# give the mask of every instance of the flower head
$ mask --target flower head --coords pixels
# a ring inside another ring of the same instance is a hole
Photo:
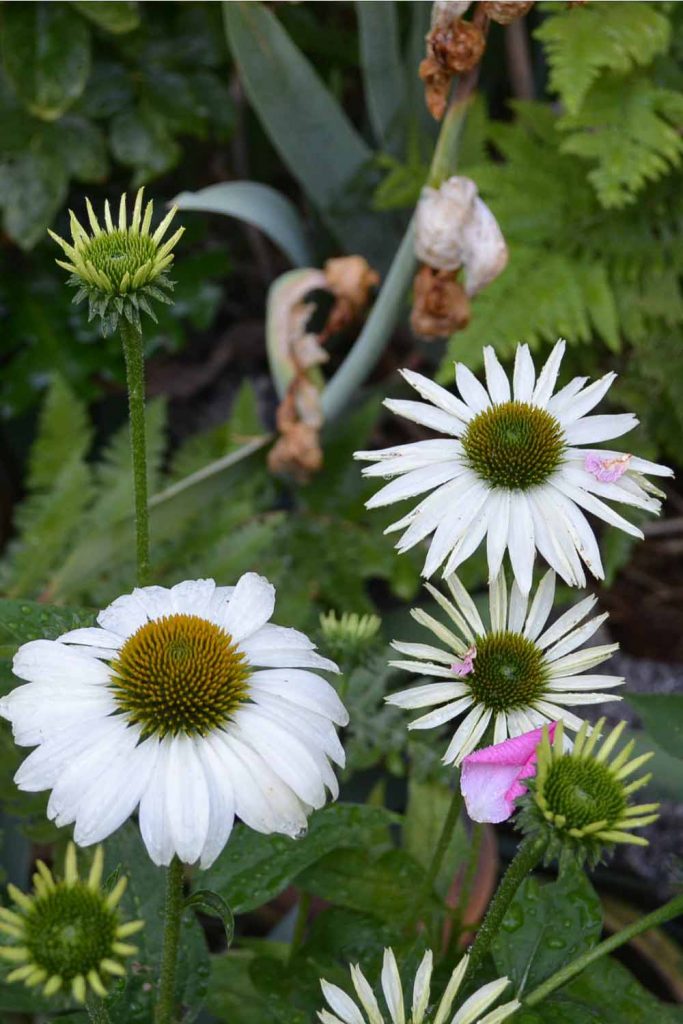
[[[487,1012],[509,985],[509,979],[505,976],[485,985],[463,1002],[453,1017],[449,1015],[468,966],[469,958],[466,954],[454,970],[438,1006],[431,1004],[431,982],[433,955],[431,951],[426,951],[414,979],[411,1010],[407,1024],[484,1024],[500,1024],[514,1013],[521,1005],[516,999],[499,1006],[494,1010]],[[317,1014],[323,1024],[384,1024],[384,1019],[375,994],[359,966],[350,966],[352,981],[360,1006],[340,988],[323,980],[321,985],[325,999],[333,1012],[324,1009]],[[391,949],[385,949],[381,981],[381,985],[391,1024],[406,1024],[403,988],[394,953]]]
[[[391,662],[394,666],[420,676],[433,677],[433,682],[414,686],[387,697],[388,702],[407,709],[435,707],[408,725],[411,730],[435,728],[465,713],[444,755],[444,762],[458,764],[479,745],[487,730],[492,730],[493,744],[502,743],[508,736],[517,737],[550,722],[561,720],[572,730],[579,730],[582,721],[567,708],[622,699],[602,691],[621,685],[623,678],[605,675],[581,675],[608,659],[619,645],[612,644],[580,649],[606,618],[605,614],[583,621],[596,602],[595,596],[584,599],[545,628],[553,603],[556,575],[550,570],[542,580],[530,605],[527,597],[514,582],[509,594],[502,569],[489,586],[490,627],[486,627],[473,600],[455,574],[445,579],[452,601],[431,585],[425,585],[450,620],[449,627],[420,608],[412,611],[414,619],[433,633],[440,645],[394,642],[391,646],[411,659]],[[469,655],[470,672],[461,670]],[[475,647],[476,658],[469,654]]]
[[[375,615],[344,612],[340,617],[332,610],[320,615],[320,627],[327,648],[335,659],[339,661],[350,658],[355,659],[361,658],[374,644],[381,626],[381,619]]]
[[[71,272],[68,284],[79,289],[73,301],[78,302],[87,297],[89,301],[89,319],[100,316],[104,335],[115,330],[121,317],[139,327],[141,311],[156,319],[150,300],[170,303],[169,293],[174,286],[166,273],[174,258],[173,250],[185,230],[181,227],[164,242],[164,237],[176,212],[175,206],[163,219],[154,232],[150,232],[154,204],[149,200],[143,213],[143,188],[137,193],[130,221],[127,212],[126,194],[121,197],[117,221],[113,220],[108,200],[104,208],[104,228],[98,221],[90,201],[86,201],[90,235],[71,210],[71,243],[50,231],[50,235],[64,251],[68,261],[57,260],[58,265]]]
[[[469,816],[475,821],[497,823],[507,820],[514,813],[516,800],[527,792],[527,787],[522,781],[534,775],[536,770],[537,748],[543,734],[543,728],[538,728],[521,735],[481,749],[465,757],[463,761],[460,784]],[[552,741],[557,723],[552,722],[547,731]]]
[[[383,449],[356,453],[356,457],[375,463],[363,472],[370,477],[395,477],[366,504],[371,509],[430,492],[409,513],[388,528],[387,532],[405,531],[396,547],[404,552],[433,534],[423,571],[428,578],[445,563],[444,575],[449,575],[486,540],[490,577],[496,576],[507,548],[517,583],[524,594],[530,590],[536,550],[569,585],[584,586],[586,582],[582,561],[598,579],[605,576],[596,539],[584,510],[638,538],[643,533],[610,507],[611,501],[658,513],[662,494],[644,475],[671,476],[670,469],[636,457],[620,463],[625,453],[594,448],[594,444],[619,436],[636,427],[638,420],[631,414],[587,415],[607,392],[615,377],[612,372],[586,387],[586,378],[576,378],[554,394],[565,343],[558,342],[537,379],[528,346],[518,346],[512,388],[491,347],[484,349],[487,389],[461,364],[456,364],[456,378],[461,400],[420,374],[405,369],[402,374],[426,401],[389,400],[384,403],[396,413],[448,436]],[[590,455],[624,466],[607,481],[585,461]]]
[[[23,645],[14,658],[14,673],[27,682],[0,701],[0,713],[11,721],[16,743],[35,747],[14,776],[19,788],[30,791],[52,789],[47,814],[60,826],[75,822],[74,840],[82,846],[98,842],[115,830],[139,807],[140,832],[153,862],[167,865],[176,853],[182,861],[210,866],[228,841],[235,814],[256,831],[296,836],[305,831],[309,812],[325,804],[327,788],[336,798],[338,787],[329,759],[343,766],[345,758],[333,724],[346,724],[349,718],[334,689],[315,670],[337,672],[336,664],[320,656],[303,633],[269,623],[275,604],[275,588],[264,578],[248,572],[232,587],[217,587],[213,580],[186,581],[171,588],[145,587],[119,598],[98,615],[98,627],[72,630],[56,640],[36,640]]]
[[[568,849],[580,859],[596,864],[612,844],[623,843],[645,846],[649,843],[644,837],[634,834],[634,830],[657,821],[659,803],[631,804],[631,795],[649,782],[650,774],[628,781],[653,755],[648,753],[632,758],[634,740],[627,743],[618,754],[612,756],[626,724],[622,722],[600,743],[605,721],[603,717],[592,727],[584,723],[571,750],[565,750],[562,722],[558,724],[552,744],[546,729],[539,745],[536,777],[529,782],[529,794],[523,799],[519,825],[526,833],[546,832],[548,840],[548,858],[555,856]]]
[[[105,997],[107,980],[126,974],[122,959],[138,951],[125,940],[145,926],[142,921],[121,922],[118,906],[128,881],[121,877],[109,894],[101,889],[103,850],[97,846],[87,880],[78,876],[75,846],[71,842],[67,847],[64,878],[58,880],[41,860],[36,862],[37,872],[33,875],[34,892],[29,896],[10,884],[7,891],[15,905],[14,909],[0,908],[0,932],[3,936],[0,959],[12,965],[7,981],[22,981],[28,986],[42,986],[45,996],[68,991],[78,1002],[84,1002],[89,988],[98,996]]]

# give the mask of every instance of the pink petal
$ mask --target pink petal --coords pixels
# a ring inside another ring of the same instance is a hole
[[[611,458],[602,458],[594,453],[590,453],[585,456],[584,468],[596,478],[600,482],[611,483],[618,481],[627,470],[632,457],[630,454],[626,454]]]
[[[464,677],[469,674],[474,670],[474,660],[477,654],[476,646],[472,645],[466,652],[461,662],[455,662],[450,667],[451,671],[458,677]]]
[[[538,728],[522,735],[474,752],[464,759],[461,776],[461,788],[469,815],[474,821],[497,823],[507,819],[514,813],[516,799],[528,790],[520,781],[535,774],[536,751],[543,734],[543,728]],[[548,728],[550,739],[554,735],[556,723],[551,723]]]

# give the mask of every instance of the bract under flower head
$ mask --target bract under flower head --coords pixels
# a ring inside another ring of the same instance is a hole
[[[362,659],[365,654],[374,647],[381,625],[381,620],[378,615],[343,612],[340,617],[332,610],[320,616],[320,626],[326,647],[335,660],[340,661],[351,658],[355,660]]]
[[[478,822],[498,823],[508,819],[514,812],[517,799],[528,791],[523,781],[534,775],[536,770],[537,748],[543,735],[543,728],[538,728],[521,735],[476,751],[464,758],[460,780],[461,789],[470,818]],[[548,728],[549,738],[553,739],[556,727],[554,721]]]
[[[71,243],[52,232],[48,232],[66,254],[67,260],[57,260],[58,265],[71,272],[68,284],[79,289],[73,301],[78,302],[87,297],[89,302],[89,320],[99,315],[105,335],[115,330],[121,317],[139,328],[141,311],[156,320],[152,304],[153,299],[169,304],[173,283],[166,274],[174,258],[173,250],[185,230],[182,226],[164,242],[164,237],[176,213],[174,206],[154,231],[150,231],[154,205],[150,200],[143,211],[143,188],[136,195],[132,216],[128,218],[126,195],[121,196],[117,221],[113,220],[108,200],[104,208],[104,228],[100,223],[89,200],[86,200],[90,234],[82,225],[71,210]]]
[[[154,863],[167,865],[175,854],[183,861],[208,867],[224,848],[236,815],[256,831],[297,836],[306,830],[309,813],[339,791],[330,761],[344,765],[344,755],[334,724],[345,725],[349,716],[333,688],[317,672],[337,672],[336,664],[320,656],[304,633],[270,623],[275,604],[275,589],[265,578],[246,572],[234,587],[217,587],[213,580],[186,581],[171,588],[145,587],[119,598],[98,615],[98,627],[72,630],[56,640],[37,640],[23,645],[14,657],[14,673],[27,682],[0,700],[0,713],[11,721],[16,743],[36,747],[19,768],[14,781],[26,791],[52,790],[47,813],[60,826],[75,822],[74,840],[82,846],[98,842],[114,831],[138,808],[142,838]]]
[[[124,941],[145,926],[142,921],[121,922],[118,906],[128,881],[121,877],[109,894],[101,889],[103,853],[101,846],[96,849],[87,880],[78,876],[75,846],[70,842],[66,853],[64,879],[57,879],[42,861],[37,861],[33,893],[29,896],[10,884],[7,891],[15,905],[14,909],[0,908],[0,932],[4,936],[0,949],[0,959],[13,966],[7,978],[9,982],[22,981],[28,986],[42,986],[44,995],[69,994],[81,1003],[85,1001],[89,989],[101,998],[107,995],[107,981],[125,974],[123,959],[136,953],[137,948]]]
[[[529,794],[523,798],[519,826],[527,833],[545,832],[548,842],[548,859],[570,851],[579,859],[595,864],[617,843],[648,846],[647,838],[634,834],[635,829],[651,824],[658,819],[658,803],[632,804],[629,797],[647,784],[651,774],[628,781],[654,754],[650,753],[632,757],[635,741],[629,741],[618,754],[612,756],[627,723],[621,721],[604,740],[601,735],[606,721],[603,717],[592,727],[584,723],[571,750],[565,750],[563,724],[559,722],[552,744],[546,728],[538,748],[536,777],[529,781]]]
[[[515,999],[487,1012],[510,984],[508,977],[500,978],[483,986],[461,1004],[454,1016],[450,1016],[456,996],[468,967],[469,958],[466,954],[457,965],[438,1004],[431,998],[431,981],[434,955],[429,950],[425,953],[414,979],[410,1012],[407,1018],[402,983],[394,954],[391,949],[385,949],[381,979],[382,990],[391,1024],[452,1024],[500,1024],[514,1013],[521,1004]],[[318,1012],[318,1017],[322,1024],[384,1024],[384,1017],[372,988],[358,965],[351,965],[350,972],[358,1003],[339,987],[322,980],[321,985],[325,999],[332,1011],[324,1010]]]

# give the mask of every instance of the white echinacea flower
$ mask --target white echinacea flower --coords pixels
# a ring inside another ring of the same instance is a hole
[[[461,399],[417,372],[402,370],[403,376],[426,401],[386,400],[385,405],[396,414],[449,436],[354,454],[356,458],[376,463],[363,469],[364,476],[394,478],[367,502],[367,508],[380,507],[427,492],[432,492],[385,532],[405,530],[396,548],[403,553],[433,534],[422,574],[428,578],[445,563],[444,575],[449,575],[476,550],[486,536],[489,576],[496,577],[507,548],[517,582],[523,593],[530,590],[536,549],[568,585],[586,586],[582,560],[596,578],[605,578],[597,542],[584,510],[640,539],[644,534],[609,506],[613,501],[658,513],[662,494],[644,475],[671,476],[672,470],[643,459],[591,446],[630,431],[639,423],[633,414],[587,415],[606,393],[617,375],[610,373],[588,386],[586,378],[576,378],[554,394],[565,343],[558,341],[537,379],[528,345],[517,347],[512,387],[491,346],[484,349],[487,388],[461,363],[454,368]]]
[[[593,596],[585,598],[545,628],[553,603],[556,576],[551,570],[543,577],[529,608],[528,598],[514,582],[509,594],[502,569],[489,585],[490,629],[485,626],[475,604],[455,574],[445,579],[454,602],[428,583],[426,587],[456,627],[457,633],[421,609],[411,611],[413,618],[432,632],[443,646],[394,641],[392,647],[413,660],[390,662],[394,667],[440,681],[414,686],[385,698],[388,703],[407,709],[436,707],[409,724],[408,729],[437,728],[466,712],[445,753],[443,762],[458,764],[479,745],[488,727],[492,724],[494,745],[555,721],[563,721],[566,727],[577,732],[583,721],[566,708],[622,699],[604,691],[623,684],[623,678],[607,675],[582,675],[608,659],[618,647],[618,643],[580,649],[607,617],[606,613],[583,621],[598,600]]]
[[[433,954],[429,949],[423,957],[414,980],[409,1024],[469,1024],[500,1024],[514,1013],[521,1005],[516,998],[487,1013],[489,1009],[510,984],[509,978],[502,977],[483,986],[461,1004],[451,1019],[450,1015],[454,1001],[468,966],[469,956],[464,955],[453,972],[438,1006],[432,1007],[430,990],[433,965]],[[322,980],[321,985],[325,999],[333,1012],[322,1010],[317,1013],[322,1024],[384,1024],[385,1020],[373,990],[359,966],[351,965],[350,970],[352,981],[360,1006],[339,987]],[[385,949],[381,981],[382,988],[391,1024],[406,1024],[406,1014],[402,984],[395,957],[392,949]]]
[[[97,616],[98,627],[75,629],[54,640],[35,640],[21,646],[14,659],[14,673],[26,682],[0,701],[0,713],[11,721],[16,743],[36,747],[16,772],[15,783],[26,792],[52,789],[47,814],[60,826],[75,822],[74,841],[84,846],[99,842],[119,827],[139,807],[140,831],[152,861],[166,866],[176,854],[183,862],[210,866],[227,842],[236,816],[255,831],[296,836],[306,829],[308,813],[326,802],[326,788],[336,798],[339,788],[328,758],[343,766],[344,754],[333,724],[345,725],[349,716],[334,690],[315,670],[337,672],[337,665],[319,655],[304,633],[269,623],[275,607],[275,589],[264,577],[246,572],[233,587],[217,587],[213,580],[186,581],[169,589],[157,586],[143,587],[117,599]]]

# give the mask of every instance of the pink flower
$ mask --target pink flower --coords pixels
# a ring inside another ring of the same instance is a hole
[[[464,677],[469,674],[474,670],[474,660],[477,654],[476,646],[472,645],[466,652],[461,662],[455,662],[450,667],[453,674],[459,677]]]
[[[527,791],[521,780],[535,775],[536,751],[544,732],[542,727],[505,741],[479,750],[464,758],[461,777],[461,789],[469,815],[474,821],[498,823],[510,817],[514,812],[516,799]],[[557,723],[553,722],[547,727],[552,741]]]
[[[584,468],[596,478],[600,482],[611,483],[618,481],[627,470],[632,457],[630,454],[625,454],[611,458],[602,458],[595,453],[588,453],[585,458],[584,464]]]

